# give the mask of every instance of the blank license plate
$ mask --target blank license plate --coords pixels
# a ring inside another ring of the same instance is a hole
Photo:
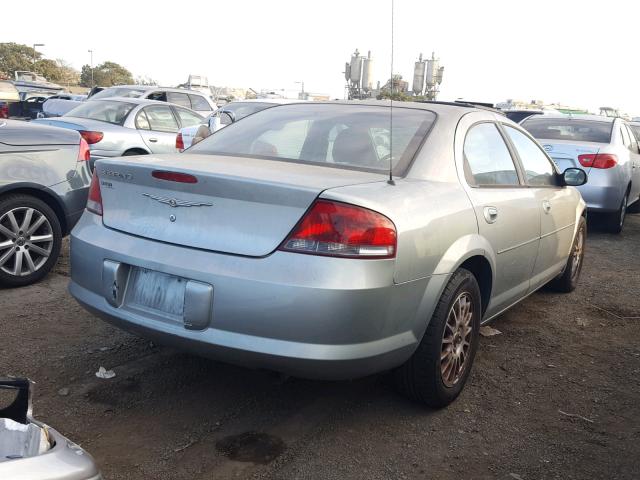
[[[127,294],[127,304],[132,307],[145,310],[149,309],[156,312],[160,312],[174,317],[183,318],[185,290],[187,284],[187,280],[183,278],[146,269],[137,267],[132,267],[129,279],[129,286]]]

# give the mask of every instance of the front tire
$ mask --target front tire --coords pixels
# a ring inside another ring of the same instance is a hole
[[[480,290],[475,276],[466,269],[458,269],[453,275],[442,294],[426,331],[418,347],[410,359],[393,373],[397,387],[405,395],[432,408],[440,408],[446,406],[455,400],[462,390],[469,376],[477,348],[482,309]]]
[[[576,288],[582,268],[586,242],[586,220],[581,216],[573,245],[563,273],[554,279],[549,283],[549,287],[554,290],[559,292],[568,293],[572,292]]]
[[[60,223],[55,213],[46,203],[39,199],[28,195],[19,194],[7,196],[0,200],[0,286],[9,287],[18,287],[31,284],[41,279],[50,271],[57,261],[61,247],[62,235]]]

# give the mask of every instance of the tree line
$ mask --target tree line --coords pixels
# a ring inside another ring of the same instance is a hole
[[[31,71],[43,76],[49,81],[67,86],[72,85],[79,85],[85,87],[91,87],[95,85],[106,87],[116,85],[140,83],[147,84],[153,81],[148,78],[139,77],[135,80],[129,70],[113,61],[106,61],[93,67],[85,63],[79,72],[63,59],[54,60],[46,58],[39,52],[34,50],[31,46],[10,42],[8,43],[0,43],[0,78],[13,79],[15,70],[22,70]]]

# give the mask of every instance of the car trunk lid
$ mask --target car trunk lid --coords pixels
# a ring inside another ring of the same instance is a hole
[[[581,142],[558,140],[538,139],[539,142],[561,171],[571,168],[583,168],[588,172],[592,167],[583,167],[579,161],[579,156],[585,154],[594,154],[599,152],[605,144],[594,142]]]
[[[385,180],[382,174],[288,162],[212,155],[172,154],[168,155],[132,157],[116,160],[104,159],[97,162],[103,201],[103,219],[105,226],[146,238],[184,246],[234,254],[257,257],[267,255],[277,248],[322,191],[337,187]],[[195,176],[196,184],[154,178],[154,172],[170,172]]]

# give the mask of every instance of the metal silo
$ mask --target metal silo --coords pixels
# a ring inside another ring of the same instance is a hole
[[[350,64],[349,62],[345,62],[345,69],[344,73],[346,82],[347,81],[348,83],[351,77],[351,71]]]
[[[433,87],[436,83],[436,79],[439,67],[439,59],[436,59],[433,52],[431,59],[427,60],[426,84],[428,88]]]
[[[357,85],[360,85],[361,76],[362,74],[362,58],[359,53],[357,49],[354,53],[351,58],[350,67],[350,78],[351,82]]]
[[[422,54],[420,54],[419,59],[414,65],[413,88],[413,92],[417,95],[422,93],[424,87],[425,77],[425,68],[426,64],[422,59]]]
[[[373,66],[373,61],[371,58],[371,53],[369,50],[367,58],[364,58],[362,64],[362,76],[361,87],[364,92],[367,92],[371,91],[373,82],[372,74]]]

